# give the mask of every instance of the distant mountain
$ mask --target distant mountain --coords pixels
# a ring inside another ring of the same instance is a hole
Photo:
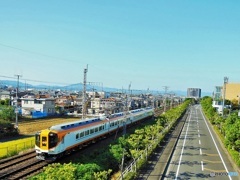
[[[0,80],[0,87],[4,86],[16,88],[17,86],[17,81],[7,80]],[[33,85],[29,84],[27,84],[20,82],[19,82],[19,87],[21,88],[26,86],[30,86],[29,87]]]
[[[83,89],[83,84],[81,83],[73,84],[65,86],[59,86],[41,85],[34,85],[26,83],[19,82],[19,85],[20,89],[26,89],[51,90],[58,90],[58,89],[66,91],[82,91]],[[88,90],[86,91],[102,91],[102,90],[106,92],[121,92],[128,93],[128,90],[126,89],[120,89],[107,87],[103,87],[97,86],[87,85],[86,89]],[[17,81],[7,80],[0,80],[0,87],[11,87],[16,88],[17,84]],[[132,95],[133,94],[144,94],[148,93],[159,94],[164,94],[164,91],[156,91],[138,90],[134,90],[135,89],[131,90]],[[176,91],[172,91],[175,95],[180,96],[185,96],[187,95],[187,91],[183,91],[177,90]],[[202,97],[207,96],[211,96],[212,93],[210,92],[202,92]]]

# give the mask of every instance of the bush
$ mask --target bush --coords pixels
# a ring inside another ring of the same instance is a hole
[[[0,120],[0,139],[8,137],[16,136],[19,135],[18,129],[16,129],[12,123],[8,121],[2,120]]]
[[[6,120],[9,121],[13,121],[15,117],[15,115],[14,108],[10,106],[4,106],[1,108],[0,115],[0,119]]]
[[[239,152],[236,151],[231,149],[228,149],[233,159],[236,163],[239,168],[240,166],[240,156]]]

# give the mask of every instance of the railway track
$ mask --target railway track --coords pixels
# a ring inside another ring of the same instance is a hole
[[[6,159],[0,160],[0,179],[3,180],[8,179],[6,180],[19,179],[25,179],[28,177],[33,176],[37,174],[42,171],[43,167],[48,165],[49,163],[50,162],[43,161],[36,159],[36,155],[35,151],[30,151],[32,152],[25,153],[21,155],[14,156]],[[66,162],[72,156],[67,156],[69,157],[65,157],[58,161]],[[74,152],[72,155],[74,159],[76,159],[76,155]],[[112,141],[111,139],[115,137],[112,134],[112,138],[106,138]],[[157,112],[157,114],[161,114],[162,112],[161,110]],[[107,142],[106,144],[110,143],[108,141],[108,140],[104,140]],[[100,144],[105,144],[103,140]],[[83,148],[87,151],[88,148]],[[83,153],[84,150],[80,151]]]
[[[29,176],[31,176],[40,172],[44,166],[48,165],[50,163],[43,161],[37,160],[35,156],[37,156],[36,155],[35,151],[31,151],[31,152],[16,156],[6,159],[0,161],[0,179],[14,180],[17,179],[25,179]]]

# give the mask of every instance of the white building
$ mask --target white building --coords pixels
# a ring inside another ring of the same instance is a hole
[[[21,98],[22,114],[25,115],[29,115],[32,113],[30,112],[36,111],[44,113],[51,114],[55,113],[55,99],[53,98],[42,98],[38,99],[34,98]]]
[[[0,91],[0,100],[3,100],[10,99],[10,92],[9,91],[1,90]]]

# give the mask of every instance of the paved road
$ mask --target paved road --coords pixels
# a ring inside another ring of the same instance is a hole
[[[190,113],[186,122],[175,150],[168,168],[166,174],[165,179],[229,179],[240,179],[240,174],[237,176],[230,176],[225,172],[236,172],[230,162],[226,154],[219,143],[215,135],[210,126],[210,125],[204,117],[202,113],[200,105],[196,105],[191,107]]]

